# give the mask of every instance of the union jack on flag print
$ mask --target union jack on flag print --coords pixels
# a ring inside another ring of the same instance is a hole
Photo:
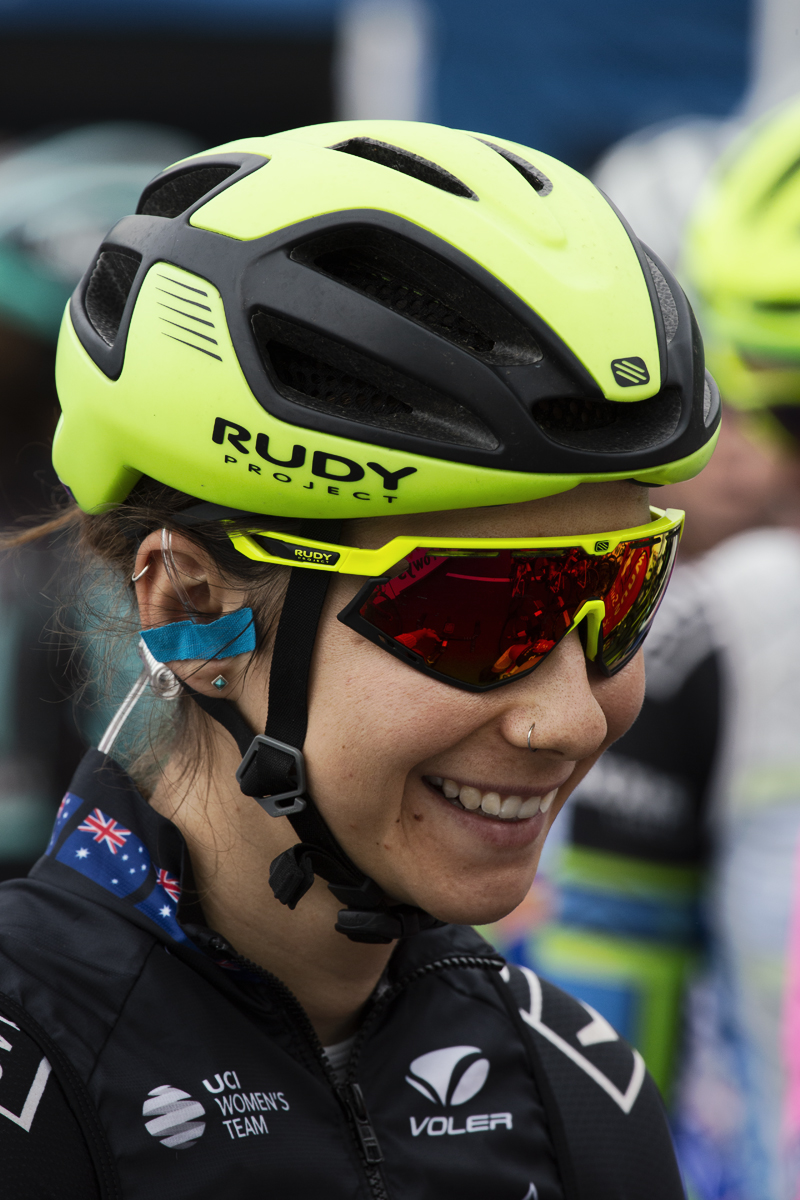
[[[178,877],[154,863],[144,842],[123,824],[96,807],[67,837],[56,854],[57,861],[71,868],[121,899],[128,899],[137,909],[171,935],[174,940],[188,942],[177,920],[177,907],[181,891]],[[56,843],[65,824],[84,805],[80,798],[68,792],[59,810],[49,852]]]
[[[136,891],[145,883],[151,864],[150,856],[144,844],[136,835],[96,807],[68,837],[56,856],[57,860],[71,867],[120,897],[127,896]]]

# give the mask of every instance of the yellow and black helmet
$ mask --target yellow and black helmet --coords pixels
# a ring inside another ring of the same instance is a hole
[[[63,411],[53,451],[57,472],[83,509],[94,513],[121,503],[142,474],[216,505],[277,516],[343,518],[515,502],[564,491],[586,480],[634,479],[654,484],[686,479],[701,469],[711,452],[720,415],[716,388],[704,369],[702,345],[688,302],[672,275],[633,235],[619,215],[587,179],[551,157],[504,140],[411,122],[361,121],[316,126],[232,143],[172,166],[147,185],[137,211],[112,229],[72,299],[60,335],[57,383]]]

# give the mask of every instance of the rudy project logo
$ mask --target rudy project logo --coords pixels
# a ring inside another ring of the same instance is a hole
[[[479,1049],[473,1046],[453,1046],[427,1053],[413,1060],[409,1068],[410,1074],[405,1077],[409,1084],[434,1104],[453,1106],[464,1104],[476,1096],[486,1082],[490,1064]]]
[[[611,368],[615,381],[622,386],[636,386],[648,383],[650,379],[649,372],[643,359],[637,356],[616,359],[611,361]]]
[[[369,461],[364,464],[330,451],[316,450],[310,451],[301,443],[293,444],[289,458],[278,457],[271,452],[269,435],[259,432],[254,439],[252,432],[240,424],[218,416],[213,425],[212,440],[215,444],[234,450],[237,456],[250,456],[252,451],[255,458],[262,462],[249,461],[247,470],[259,475],[276,466],[282,470],[270,474],[281,483],[290,483],[298,477],[285,472],[310,471],[309,480],[302,486],[311,490],[316,485],[311,477],[337,485],[344,485],[364,482],[364,486],[372,485],[386,492],[396,493],[400,482],[405,478],[418,472],[416,467],[408,466],[393,471],[376,461]],[[228,452],[224,461],[235,463],[239,459]],[[368,498],[370,493],[360,492],[352,494]]]
[[[205,1116],[205,1108],[187,1093],[169,1085],[162,1085],[151,1090],[143,1105],[142,1114],[146,1119],[145,1127],[148,1133],[159,1140],[167,1149],[186,1149],[194,1145],[205,1132],[206,1121],[198,1119]]]

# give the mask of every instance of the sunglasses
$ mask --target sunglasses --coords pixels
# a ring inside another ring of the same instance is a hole
[[[337,616],[342,623],[420,672],[467,691],[481,692],[504,685],[533,671],[570,632],[578,628],[587,658],[609,677],[623,668],[640,649],[666,589],[675,559],[684,520],[683,511],[651,509],[651,523],[624,531],[568,537],[430,539],[399,536],[377,550],[335,545],[269,532],[231,533],[231,540],[239,552],[256,561],[303,567],[368,577],[356,595]]]

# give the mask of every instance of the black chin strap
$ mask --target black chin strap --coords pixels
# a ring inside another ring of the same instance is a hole
[[[307,727],[307,688],[313,647],[330,577],[327,572],[301,568],[293,568],[275,639],[270,673],[268,718],[264,735],[253,736],[250,727],[232,703],[219,697],[206,697],[188,688],[195,702],[233,736],[243,756],[236,777],[244,794],[253,797],[270,816],[287,816],[301,841],[278,856],[270,865],[270,884],[277,899],[293,910],[311,886],[315,874],[326,880],[332,893],[347,907],[339,911],[335,929],[357,942],[384,943],[442,924],[416,906],[388,904],[380,888],[351,861],[331,832],[308,793],[303,750]],[[325,534],[316,534],[316,523],[307,522],[302,535],[331,540],[327,524]]]

